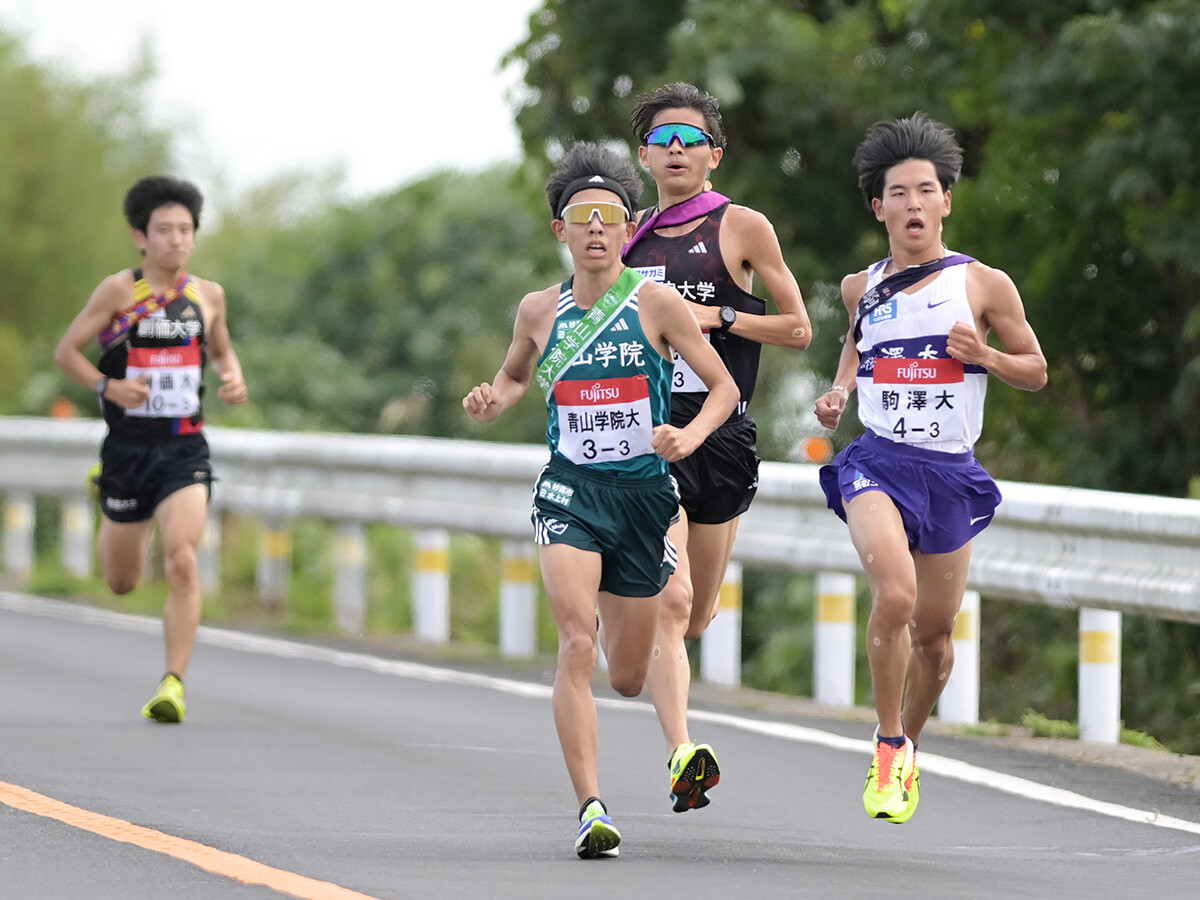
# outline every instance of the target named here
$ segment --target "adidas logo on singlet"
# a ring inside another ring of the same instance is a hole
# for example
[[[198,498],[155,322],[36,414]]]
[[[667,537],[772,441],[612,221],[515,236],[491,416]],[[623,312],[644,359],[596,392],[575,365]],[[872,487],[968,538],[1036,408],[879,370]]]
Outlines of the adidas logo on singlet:
[[[626,320],[622,319],[618,319],[609,328],[610,331],[629,331],[629,326]]]
[[[700,241],[688,250],[688,254],[707,254],[707,249],[703,241]]]

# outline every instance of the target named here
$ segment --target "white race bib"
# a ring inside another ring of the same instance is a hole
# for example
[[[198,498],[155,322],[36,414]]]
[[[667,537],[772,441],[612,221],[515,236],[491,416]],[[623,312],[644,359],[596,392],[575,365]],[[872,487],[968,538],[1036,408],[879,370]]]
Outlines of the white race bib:
[[[559,431],[558,452],[572,462],[581,465],[624,460],[654,452],[652,445],[653,425],[647,375],[642,374],[629,377],[580,381],[559,380],[554,386]]]
[[[159,348],[134,347],[129,350],[125,378],[143,380],[149,385],[150,392],[146,402],[140,406],[126,411],[129,416],[173,418],[187,418],[200,413],[201,353],[199,344]]]

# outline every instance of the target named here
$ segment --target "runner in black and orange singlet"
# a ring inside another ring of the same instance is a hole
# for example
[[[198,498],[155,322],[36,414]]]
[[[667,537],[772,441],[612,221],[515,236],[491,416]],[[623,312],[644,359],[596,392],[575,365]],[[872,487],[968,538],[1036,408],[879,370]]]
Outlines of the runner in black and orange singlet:
[[[725,142],[717,99],[689,84],[673,83],[640,97],[632,116],[641,161],[656,182],[658,204],[641,215],[638,231],[625,253],[626,263],[651,278],[675,286],[688,302],[704,333],[735,380],[741,397],[736,411],[691,456],[670,466],[680,490],[682,515],[670,534],[679,550],[678,567],[663,592],[648,683],[669,750],[670,794],[674,811],[681,812],[708,805],[707,791],[719,781],[719,768],[711,745],[692,743],[686,722],[690,672],[684,640],[700,636],[717,612],[719,592],[732,552],[740,515],[749,507],[757,488],[756,424],[746,412],[755,388],[762,343],[804,350],[811,340],[811,327],[797,282],[786,266],[775,231],[766,217],[712,191],[707,178],[722,160]],[[684,361],[676,360],[672,389],[672,424],[689,422],[707,395]],[[766,301],[752,293],[756,276],[773,301],[778,313],[768,313]]]
[[[163,549],[168,594],[163,614],[167,672],[142,714],[155,721],[182,722],[185,714],[183,683],[201,613],[201,593],[196,554],[206,518],[211,476],[208,446],[202,431],[203,369],[209,361],[221,379],[217,397],[230,404],[244,403],[247,395],[240,364],[229,340],[224,292],[219,284],[194,277],[186,272],[202,207],[201,193],[190,183],[163,175],[142,179],[127,192],[124,206],[134,243],[143,255],[142,266],[112,275],[101,282],[57,345],[55,359],[70,377],[96,391],[109,429],[102,445],[98,489],[103,518],[97,543],[101,569],[108,586],[119,595],[131,591],[141,578],[151,528],[157,525]],[[82,350],[95,338],[102,346],[98,365],[91,363]]]

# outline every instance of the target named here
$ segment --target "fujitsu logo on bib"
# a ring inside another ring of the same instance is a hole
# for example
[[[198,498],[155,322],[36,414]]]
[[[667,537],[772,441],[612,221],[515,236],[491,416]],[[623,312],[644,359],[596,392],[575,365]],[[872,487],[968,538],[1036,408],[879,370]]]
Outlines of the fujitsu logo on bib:
[[[555,384],[554,391],[556,401],[561,405],[569,406],[632,403],[649,397],[648,379],[645,374],[629,377],[583,381],[560,381]]]
[[[905,384],[936,384],[959,383],[964,380],[964,371],[962,361],[953,358],[939,359],[924,359],[886,358],[876,358],[873,370],[873,378],[876,383]]]
[[[602,402],[607,400],[616,401],[620,399],[620,389],[614,386],[606,386],[598,381],[589,388],[584,388],[580,393],[580,398],[593,402]]]

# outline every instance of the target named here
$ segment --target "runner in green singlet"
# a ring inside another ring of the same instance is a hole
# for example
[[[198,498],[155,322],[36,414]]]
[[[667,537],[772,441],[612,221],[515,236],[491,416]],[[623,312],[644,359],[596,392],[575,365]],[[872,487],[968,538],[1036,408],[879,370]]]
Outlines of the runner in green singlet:
[[[526,295],[519,305],[511,346],[493,381],[475,386],[462,401],[465,411],[479,424],[491,422],[518,401],[535,379],[546,394],[550,459],[535,487],[533,521],[544,585],[556,621],[559,645],[553,704],[556,727],[580,811],[575,847],[580,858],[615,855],[621,837],[599,796],[597,769],[597,715],[591,688],[598,643],[603,647],[613,688],[626,697],[640,694],[648,671],[660,592],[674,567],[674,548],[666,534],[679,505],[668,464],[689,455],[733,410],[738,397],[735,382],[703,336],[686,302],[674,288],[648,280],[625,268],[619,253],[631,236],[641,183],[631,162],[593,144],[579,142],[566,154],[547,186],[554,233],[570,252],[575,273],[563,283]],[[708,399],[686,427],[669,425],[672,348],[684,358],[707,387]],[[603,625],[597,633],[596,609]]]

